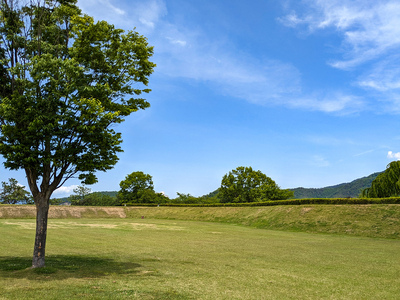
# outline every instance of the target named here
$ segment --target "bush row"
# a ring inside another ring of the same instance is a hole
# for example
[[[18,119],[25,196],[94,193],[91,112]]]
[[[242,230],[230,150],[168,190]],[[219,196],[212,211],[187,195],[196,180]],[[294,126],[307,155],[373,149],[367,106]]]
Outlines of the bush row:
[[[233,207],[263,206],[291,205],[298,205],[321,204],[319,205],[328,204],[354,204],[400,204],[400,197],[391,197],[389,198],[317,198],[297,199],[281,200],[261,202],[239,203],[226,203],[204,204],[179,204],[175,203],[153,204],[147,204],[129,203],[125,206],[182,206],[205,207],[222,207],[226,206]]]

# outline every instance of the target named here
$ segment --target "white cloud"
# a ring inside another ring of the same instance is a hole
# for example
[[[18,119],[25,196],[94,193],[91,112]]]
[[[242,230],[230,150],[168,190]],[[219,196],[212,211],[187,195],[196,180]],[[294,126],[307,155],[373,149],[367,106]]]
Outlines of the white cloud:
[[[391,159],[393,159],[400,160],[400,152],[394,153],[392,151],[388,151],[387,157]]]
[[[187,41],[180,39],[176,37],[171,37],[167,36],[166,38],[169,42],[170,43],[174,45],[178,45],[183,47],[187,45]]]
[[[294,27],[303,24],[307,24],[310,31],[332,28],[339,32],[342,35],[343,41],[344,60],[330,62],[332,66],[337,68],[344,69],[350,68],[380,56],[400,46],[400,2],[392,0],[381,1],[355,0],[357,1],[341,0],[332,0],[328,1],[320,0],[310,0],[305,2],[308,6],[309,10],[300,17],[293,12],[279,20],[287,26]]]
[[[74,192],[72,191],[78,187],[78,185],[72,185],[70,186],[62,186],[54,191],[53,195],[62,195],[62,196],[71,194],[72,193]]]
[[[278,21],[282,22],[285,26],[294,28],[301,24],[307,23],[308,22],[304,19],[299,18],[296,13],[292,12],[292,13],[282,18],[278,18]]]

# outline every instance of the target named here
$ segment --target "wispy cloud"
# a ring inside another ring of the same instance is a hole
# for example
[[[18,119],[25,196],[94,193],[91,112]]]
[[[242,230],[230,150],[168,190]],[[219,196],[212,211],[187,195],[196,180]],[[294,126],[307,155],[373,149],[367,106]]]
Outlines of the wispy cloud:
[[[329,161],[324,157],[320,155],[314,155],[312,159],[312,160],[311,164],[317,167],[329,167],[331,165]]]
[[[371,149],[371,150],[364,151],[360,153],[355,154],[354,157],[362,156],[370,153],[372,153],[376,150]]]
[[[301,73],[296,67],[289,63],[278,60],[265,58],[257,58],[238,50],[227,41],[213,40],[198,28],[194,29],[187,27],[183,28],[160,19],[153,34],[157,51],[155,56],[158,60],[156,71],[170,77],[183,78],[206,82],[210,86],[220,93],[242,99],[260,105],[281,105],[293,108],[300,108],[306,110],[321,111],[327,113],[346,114],[354,112],[364,108],[364,103],[360,98],[337,91],[333,91],[330,96],[314,94],[306,96],[302,90]]]
[[[279,20],[287,26],[294,27],[302,25],[306,25],[311,32],[317,30],[332,28],[341,34],[343,41],[342,48],[344,59],[333,61],[330,64],[334,67],[342,69],[350,68],[383,55],[400,46],[400,2],[392,0],[381,1],[363,0],[350,1],[348,0],[333,0],[329,1],[319,0],[302,1],[308,9],[300,13],[292,12]]]
[[[100,1],[100,5],[102,5],[106,8],[111,10],[112,12],[117,14],[118,15],[124,15],[125,13],[125,11],[113,5],[110,0],[98,0]]]
[[[235,53],[226,49],[224,45],[216,46],[217,42],[201,40],[203,45],[187,36],[184,43],[173,42],[180,48],[174,50],[162,53],[159,56],[158,71],[170,77],[185,78],[206,82],[217,91],[224,94],[246,100],[253,103],[261,104],[287,102],[283,97],[300,91],[300,75],[297,69],[290,65],[274,60],[259,60],[242,53]],[[185,49],[180,49],[185,45]]]
[[[120,17],[126,14],[126,11],[118,6],[117,4],[112,4],[116,2],[112,0],[79,0],[78,3],[79,7],[84,11],[82,12],[89,14],[89,15],[93,15],[92,11],[93,12],[95,13],[97,19],[106,19],[110,17],[111,16],[116,17],[114,16]]]
[[[162,16],[166,14],[166,6],[164,0],[134,0],[125,2],[116,0],[78,0],[78,5],[83,11],[83,12],[95,17],[98,20],[105,20],[127,30],[132,30],[135,28],[142,34],[146,35],[151,32],[152,32]]]
[[[157,65],[155,73],[172,78],[182,78],[204,82],[218,93],[242,99],[260,105],[280,105],[292,108],[325,112],[325,113],[346,114],[363,109],[363,102],[358,98],[339,91],[333,91],[332,96],[310,95],[303,93],[301,73],[295,66],[290,63],[267,57],[255,57],[239,50],[227,40],[216,39],[205,32],[197,24],[195,27],[188,23],[176,23],[170,19],[165,1],[161,0],[133,0],[130,6],[123,7],[123,2],[111,3],[116,8],[125,11],[125,14],[117,17],[111,15],[94,5],[94,0],[82,1],[83,7],[97,18],[103,18],[110,21],[123,28],[137,26],[139,32],[147,36],[150,43],[155,46],[155,52],[154,59]],[[293,26],[307,20],[293,14],[289,19]]]
[[[393,90],[400,90],[400,55],[392,55],[387,58],[383,60],[378,62],[367,72],[358,79],[357,84],[362,87],[369,88],[382,92]]]
[[[306,136],[306,141],[310,142],[310,143],[322,146],[336,147],[340,146],[349,145],[354,145],[355,143],[352,139],[348,139],[341,137],[340,138],[329,136],[308,136],[307,138]]]
[[[302,96],[291,100],[287,103],[292,107],[329,113],[344,114],[349,114],[357,112],[364,109],[366,104],[363,100],[356,96],[343,94],[343,93],[333,91],[328,95],[319,95],[315,93],[308,96]]]
[[[166,6],[164,1],[160,0],[149,0],[145,1],[142,1],[136,4],[135,5],[135,9],[138,13],[134,16],[137,17],[141,23],[153,29],[154,29],[157,24],[162,16],[168,13],[167,12]]]
[[[186,46],[187,42],[183,40],[176,39],[169,37],[166,38],[173,44],[175,44],[183,47]]]

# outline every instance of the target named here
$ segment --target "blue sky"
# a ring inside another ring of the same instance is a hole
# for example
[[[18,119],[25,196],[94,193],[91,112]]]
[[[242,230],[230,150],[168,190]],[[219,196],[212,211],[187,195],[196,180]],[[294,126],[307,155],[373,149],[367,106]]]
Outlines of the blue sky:
[[[389,162],[400,158],[400,1],[342,0],[285,0],[281,1],[265,0],[242,1],[236,0],[79,0],[78,4],[84,12],[98,19],[103,19],[125,30],[134,29],[147,37],[155,52],[152,60],[158,65],[150,79],[151,93],[146,96],[152,108],[133,114],[115,128],[122,133],[124,153],[119,154],[120,160],[112,171],[98,174],[99,182],[91,187],[93,191],[118,190],[120,181],[131,172],[142,171],[153,176],[156,191],[175,197],[177,192],[198,196],[209,193],[219,187],[223,175],[239,166],[251,166],[275,180],[281,188],[308,187],[322,187],[350,181],[384,169]],[[58,197],[67,196],[80,181],[70,180],[52,196]],[[23,171],[16,172],[2,171],[0,181],[12,177],[26,185]]]

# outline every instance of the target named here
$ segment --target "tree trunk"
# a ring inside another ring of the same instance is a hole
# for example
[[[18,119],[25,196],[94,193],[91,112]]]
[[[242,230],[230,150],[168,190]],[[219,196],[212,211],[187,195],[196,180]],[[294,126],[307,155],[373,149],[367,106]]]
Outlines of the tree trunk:
[[[45,251],[47,231],[47,227],[49,204],[49,200],[44,197],[40,199],[35,199],[36,209],[36,234],[34,248],[32,263],[32,268],[40,268],[45,266]]]

